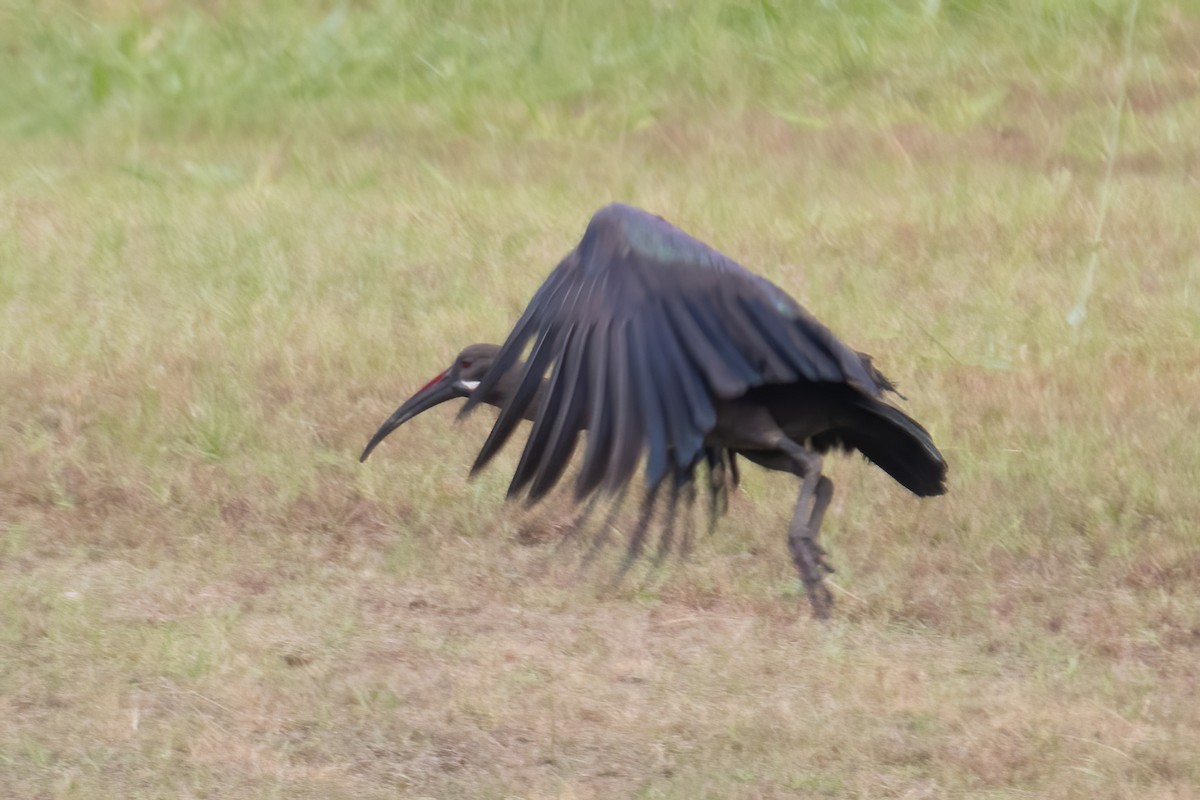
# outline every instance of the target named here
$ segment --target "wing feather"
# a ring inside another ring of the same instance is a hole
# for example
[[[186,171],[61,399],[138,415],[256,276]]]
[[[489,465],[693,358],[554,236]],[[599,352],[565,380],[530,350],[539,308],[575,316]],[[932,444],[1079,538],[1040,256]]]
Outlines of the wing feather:
[[[554,328],[545,328],[540,331],[524,370],[523,377],[513,396],[502,409],[471,470],[472,474],[484,467],[510,436],[532,401],[553,358],[553,348],[559,332]],[[487,375],[494,374],[494,365]],[[479,393],[478,386],[473,396]]]
[[[762,335],[736,297],[722,297],[720,305],[721,312],[720,323],[727,329],[743,355],[760,374],[763,383],[787,383],[797,379],[797,374],[776,350],[774,343]]]
[[[587,358],[588,339],[577,335],[572,339],[556,369],[561,394],[553,411],[547,413],[547,420],[553,420],[553,427],[547,437],[546,444],[540,453],[529,494],[530,503],[535,501],[546,493],[558,482],[575,447],[579,432],[582,428],[581,421],[587,394],[587,374],[582,370]]]
[[[650,361],[648,385],[657,388],[665,422],[668,453],[673,456],[675,468],[688,467],[702,448],[704,435],[715,423],[715,413],[712,409],[707,390],[679,348],[674,331],[664,324],[661,314],[656,313],[639,318],[644,324],[639,338],[648,343],[646,350]],[[713,417],[711,422],[704,419],[702,405],[706,405]]]
[[[776,353],[790,364],[798,376],[813,382],[836,380],[841,377],[835,361],[820,343],[804,337],[790,321],[780,325],[780,320],[771,316],[764,303],[754,297],[741,300],[745,315],[757,329],[763,340],[770,343]]]
[[[516,496],[533,478],[535,473],[541,466],[543,454],[551,440],[556,418],[562,409],[564,395],[574,387],[565,377],[568,371],[576,368],[569,356],[578,339],[574,325],[569,325],[563,336],[563,345],[559,356],[552,369],[529,435],[508,490],[508,497]]]
[[[642,329],[642,319],[636,318],[630,321],[631,340],[644,342],[647,346],[631,348],[632,379],[637,391],[647,448],[646,480],[652,485],[663,479],[667,470],[668,460],[668,440],[667,433],[671,412],[671,408],[664,408],[667,391],[657,391],[668,388],[655,380],[654,366],[662,362],[652,355],[653,344]]]
[[[664,309],[672,327],[677,331],[682,347],[690,361],[690,372],[701,375],[714,395],[724,398],[734,397],[744,393],[756,376],[748,364],[732,349],[726,351],[719,345],[710,340],[705,328],[699,323],[685,302],[675,299],[671,299],[664,303]]]
[[[553,308],[557,295],[565,288],[574,282],[569,255],[539,288],[498,352],[491,368],[481,381],[479,387],[467,399],[457,417],[463,418],[481,402],[483,397],[488,396],[499,380],[517,361],[530,339],[545,331],[542,322],[546,315],[544,309]],[[479,463],[473,470],[483,465]]]
[[[702,297],[682,302],[692,321],[700,328],[704,340],[717,351],[716,363],[726,366],[738,374],[740,388],[733,394],[719,395],[725,398],[739,395],[751,387],[760,385],[765,381],[760,371],[743,356],[730,331],[724,328],[714,304]],[[715,366],[714,362],[706,362],[706,371],[710,371]]]
[[[615,404],[610,384],[608,321],[603,321],[594,330],[591,337],[588,363],[589,395],[588,435],[584,458],[576,485],[576,495],[579,499],[595,490],[602,482],[613,444],[613,419],[615,411]]]
[[[616,408],[614,423],[612,452],[605,474],[605,489],[612,492],[629,480],[635,470],[643,443],[643,419],[639,411],[638,397],[631,365],[631,350],[626,324],[614,327],[610,332],[610,345],[612,356],[609,366],[613,377],[613,402]]]

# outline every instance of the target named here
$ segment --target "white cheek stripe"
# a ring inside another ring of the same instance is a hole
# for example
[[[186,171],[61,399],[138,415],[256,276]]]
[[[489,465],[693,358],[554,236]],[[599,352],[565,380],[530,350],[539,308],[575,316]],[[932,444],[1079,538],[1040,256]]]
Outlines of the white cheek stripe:
[[[476,388],[477,388],[480,382],[476,380],[474,381],[468,381],[460,380],[458,382],[458,386],[466,391],[471,392]]]

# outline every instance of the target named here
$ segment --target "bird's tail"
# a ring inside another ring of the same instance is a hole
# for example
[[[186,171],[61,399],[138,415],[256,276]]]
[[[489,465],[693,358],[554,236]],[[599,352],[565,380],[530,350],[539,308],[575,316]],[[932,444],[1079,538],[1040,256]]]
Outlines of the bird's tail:
[[[866,458],[881,468],[907,489],[919,496],[941,495],[946,491],[945,482],[948,465],[929,434],[919,423],[897,408],[881,401],[864,396],[857,400],[853,423],[837,432],[843,445],[859,450]]]

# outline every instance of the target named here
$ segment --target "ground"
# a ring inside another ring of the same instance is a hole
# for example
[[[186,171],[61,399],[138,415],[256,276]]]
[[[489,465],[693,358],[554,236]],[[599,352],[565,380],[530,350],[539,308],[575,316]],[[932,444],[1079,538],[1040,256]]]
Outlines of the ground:
[[[1189,2],[516,3],[12,3],[0,12],[0,795],[17,798],[319,797],[558,798],[984,797],[1191,798],[1200,794],[1200,443],[1200,139],[1200,12]],[[470,341],[498,341],[595,209],[616,200],[656,211],[784,287],[896,381],[951,463],[948,495],[917,501],[861,459],[826,459],[837,490],[823,533],[838,570],[832,623],[812,620],[783,540],[796,481],[746,466],[744,485],[712,537],[698,518],[695,553],[611,586],[611,563],[580,570],[581,546],[560,543],[573,511],[562,497],[530,512],[502,501],[515,447],[473,481],[466,474],[490,423],[487,409],[456,425],[449,405],[404,426],[360,466],[356,455],[384,417]]]

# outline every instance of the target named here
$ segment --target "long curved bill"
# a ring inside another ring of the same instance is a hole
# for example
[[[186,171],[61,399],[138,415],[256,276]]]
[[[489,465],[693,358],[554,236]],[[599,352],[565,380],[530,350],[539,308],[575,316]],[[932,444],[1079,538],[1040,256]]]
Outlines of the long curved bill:
[[[452,380],[448,370],[436,377],[401,405],[382,425],[367,444],[360,458],[360,462],[365,461],[376,446],[398,427],[419,414],[437,405],[457,397],[463,397],[468,394],[460,384]]]

